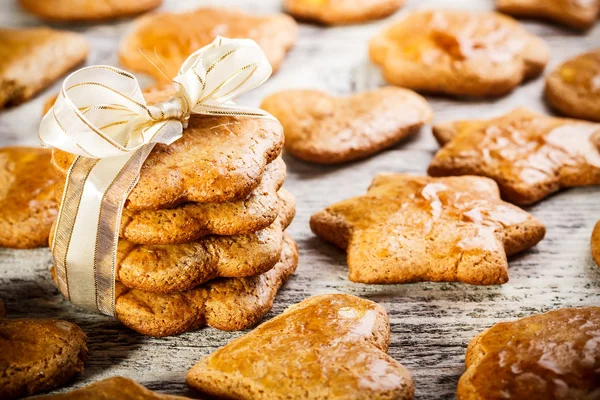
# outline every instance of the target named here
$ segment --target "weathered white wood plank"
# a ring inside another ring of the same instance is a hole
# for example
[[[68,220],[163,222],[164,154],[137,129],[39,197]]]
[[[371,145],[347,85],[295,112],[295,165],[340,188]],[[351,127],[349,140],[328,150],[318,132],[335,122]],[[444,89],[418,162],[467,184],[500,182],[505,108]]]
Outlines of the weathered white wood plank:
[[[314,166],[286,157],[289,175],[285,186],[299,199],[297,216],[290,230],[300,246],[300,265],[296,275],[279,294],[270,316],[278,314],[288,306],[312,295],[335,292],[351,293],[380,302],[389,311],[392,328],[390,354],[410,369],[415,377],[417,399],[453,399],[457,381],[463,370],[464,353],[469,340],[478,332],[498,321],[508,320],[560,307],[600,304],[600,269],[594,265],[589,253],[589,239],[593,225],[600,217],[600,188],[584,188],[562,192],[531,208],[531,212],[547,223],[547,237],[536,248],[510,260],[510,282],[504,286],[480,287],[449,283],[427,283],[379,286],[354,284],[348,281],[344,254],[311,234],[307,221],[312,213],[332,203],[364,192],[376,172],[393,171],[423,174],[437,147],[428,127],[418,137],[365,161],[337,167]],[[181,394],[190,394],[185,385],[185,373],[197,360],[241,334],[207,329],[170,338],[156,339],[139,336],[108,318],[80,312],[63,300],[56,290],[47,271],[51,262],[48,250],[16,251],[0,249],[0,297],[4,298],[10,317],[51,317],[68,319],[81,325],[90,338],[90,352],[84,375],[71,386],[78,386],[109,376],[119,375],[131,377],[154,389]],[[331,28],[302,25],[298,43],[278,73],[266,84],[242,100],[256,106],[265,95],[284,88],[299,87],[318,88],[341,94],[372,88],[384,84],[378,69],[368,62],[367,43],[379,30],[411,9],[448,6],[449,2],[441,0],[408,0],[405,9],[386,20],[358,26]],[[512,95],[489,101],[464,100],[430,97],[437,121],[498,115],[520,105],[548,112],[541,98],[543,82],[541,78],[519,87]],[[43,101],[49,95],[58,91],[59,83],[23,106],[0,113],[0,145],[37,144],[36,130]],[[600,25],[586,34],[577,34],[562,28],[538,22],[525,22],[526,28],[546,38],[552,49],[551,68],[566,58],[600,45]],[[93,48],[87,64],[103,63],[117,65],[116,51],[119,39],[130,27],[129,20],[103,25],[79,25],[69,28],[86,33]],[[167,0],[162,9],[183,10],[205,5],[225,5],[257,12],[271,12],[281,9],[278,0]],[[20,11],[13,0],[0,0],[0,26],[35,26],[38,21]],[[490,9],[492,1],[452,1],[452,8],[473,9]]]

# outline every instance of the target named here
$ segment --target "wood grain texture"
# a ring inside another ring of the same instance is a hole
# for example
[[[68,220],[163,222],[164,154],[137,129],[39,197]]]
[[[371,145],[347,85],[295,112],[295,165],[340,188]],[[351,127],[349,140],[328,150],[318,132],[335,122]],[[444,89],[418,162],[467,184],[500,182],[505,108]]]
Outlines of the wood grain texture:
[[[325,206],[351,196],[363,194],[375,173],[384,171],[424,174],[432,155],[437,148],[428,126],[418,136],[376,156],[360,162],[332,167],[310,165],[287,157],[288,177],[285,187],[298,198],[298,213],[290,230],[300,247],[300,264],[296,274],[278,295],[270,317],[311,295],[340,292],[358,295],[379,302],[389,312],[392,328],[390,355],[407,367],[414,376],[417,399],[453,399],[459,377],[464,369],[464,356],[467,345],[474,335],[496,322],[513,319],[561,307],[600,304],[600,270],[591,259],[589,241],[593,226],[600,217],[600,188],[585,188],[563,191],[528,209],[545,223],[548,228],[546,238],[535,248],[510,260],[510,282],[501,286],[477,287],[456,283],[425,283],[379,286],[355,284],[348,281],[344,253],[314,237],[308,225],[310,215]],[[110,376],[121,375],[135,379],[152,389],[175,394],[190,394],[185,384],[185,373],[199,359],[241,334],[207,329],[170,338],[156,339],[139,336],[109,318],[78,311],[59,295],[49,276],[50,254],[47,249],[20,251],[0,249],[0,294],[11,317],[49,317],[62,318],[78,323],[89,336],[89,355],[84,375],[70,386],[75,387]],[[400,12],[385,20],[362,25],[333,28],[302,24],[299,41],[278,73],[267,83],[239,101],[256,106],[264,96],[283,88],[312,88],[342,94],[374,88],[384,84],[378,69],[367,60],[367,41],[391,21],[400,18],[408,9],[442,7],[450,2],[442,0],[409,0]],[[518,106],[525,106],[537,111],[549,112],[542,100],[543,77],[523,85],[510,95],[494,100],[456,100],[429,96],[437,122],[455,119],[482,118],[500,115]],[[58,91],[59,83],[24,105],[0,113],[0,145],[37,144],[37,126],[43,103],[47,96]],[[525,22],[527,29],[543,37],[551,46],[552,58],[548,70],[568,58],[600,44],[600,24],[585,34],[578,34],[563,28],[539,22]],[[92,44],[87,64],[117,64],[116,51],[119,39],[130,27],[130,21],[125,20],[106,25],[78,25],[69,28],[85,33]],[[182,10],[211,4],[231,6],[257,12],[269,12],[281,9],[279,0],[167,0],[162,9]],[[18,9],[13,0],[0,0],[0,26],[33,26],[41,24]],[[458,0],[451,3],[454,9],[490,9],[492,0]]]

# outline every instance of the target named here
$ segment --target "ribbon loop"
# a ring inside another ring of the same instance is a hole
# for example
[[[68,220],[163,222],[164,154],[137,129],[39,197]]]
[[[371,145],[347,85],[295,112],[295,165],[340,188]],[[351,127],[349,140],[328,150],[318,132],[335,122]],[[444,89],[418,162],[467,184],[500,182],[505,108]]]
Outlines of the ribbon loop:
[[[247,39],[230,39],[218,37],[214,42],[192,54],[183,64],[173,82],[177,89],[175,96],[167,101],[150,106],[146,104],[136,78],[127,72],[108,66],[91,66],[75,72],[65,79],[62,89],[54,105],[43,118],[39,131],[40,140],[43,146],[52,147],[78,155],[68,172],[52,246],[52,250],[59,289],[73,304],[114,316],[116,253],[121,214],[126,199],[137,182],[142,165],[157,143],[170,144],[180,138],[192,114],[218,115],[274,118],[258,108],[238,106],[231,100],[268,80],[272,69],[264,53],[254,41]]]

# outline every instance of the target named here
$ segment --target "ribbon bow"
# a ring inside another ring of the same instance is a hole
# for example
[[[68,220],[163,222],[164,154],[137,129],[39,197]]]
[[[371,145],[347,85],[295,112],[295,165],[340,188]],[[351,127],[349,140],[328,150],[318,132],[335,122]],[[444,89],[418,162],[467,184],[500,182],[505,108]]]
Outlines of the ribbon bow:
[[[142,165],[157,143],[170,144],[179,139],[192,114],[274,118],[260,109],[236,105],[231,99],[260,85],[270,77],[272,69],[260,47],[251,39],[230,39],[218,37],[214,42],[192,54],[184,63],[173,82],[177,89],[175,97],[167,101],[150,106],[146,104],[136,78],[127,72],[108,66],[94,66],[81,69],[68,76],[54,105],[43,118],[38,132],[42,146],[55,148],[78,155],[68,172],[52,245],[52,251],[59,289],[73,304],[114,317],[116,254],[121,214],[126,198],[137,183]]]

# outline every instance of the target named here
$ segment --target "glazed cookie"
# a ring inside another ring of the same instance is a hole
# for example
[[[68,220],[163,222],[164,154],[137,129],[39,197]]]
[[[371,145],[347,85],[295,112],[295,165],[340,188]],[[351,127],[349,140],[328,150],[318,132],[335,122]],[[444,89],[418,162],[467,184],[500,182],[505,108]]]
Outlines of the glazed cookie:
[[[7,400],[30,396],[40,392],[47,391],[64,384],[76,375],[83,371],[87,350],[87,337],[77,325],[65,321],[45,319],[38,320],[26,319],[1,319],[0,324],[0,342],[2,350],[0,354],[0,398]]]
[[[588,185],[600,184],[600,125],[577,120],[565,119],[540,115],[523,108],[519,108],[503,116],[488,120],[459,121],[435,125],[432,131],[440,143],[450,140],[434,157],[427,172],[433,176],[468,175],[482,175],[493,179],[498,183],[503,199],[516,204],[532,204],[563,188]]]
[[[286,172],[286,166],[282,159],[278,158],[267,166],[259,186],[251,192],[248,197],[236,201],[221,203],[187,203],[171,209],[137,211],[123,210],[120,232],[120,237],[137,244],[166,244],[189,243],[209,234],[220,235],[236,235],[254,232],[266,228],[274,222],[278,215],[279,207],[282,200],[277,192],[284,183]],[[60,181],[56,190],[57,199],[61,199],[64,188],[64,181]]]
[[[480,285],[502,284],[508,281],[507,256],[521,252],[535,245],[544,237],[545,227],[540,221],[521,209],[500,200],[498,186],[490,179],[471,176],[444,178],[436,178],[395,174],[377,174],[366,195],[343,201],[314,214],[310,221],[311,228],[316,235],[346,250],[351,281],[365,283],[404,283],[420,281],[456,281]]]
[[[584,30],[589,28],[595,23],[600,11],[600,2],[596,0],[496,0],[496,7],[498,11],[518,17],[548,19],[575,29]]]
[[[215,117],[192,115],[188,128],[184,130],[182,138],[169,145],[157,144],[142,167],[139,181],[128,197],[125,207],[132,211],[161,209],[173,207],[186,202],[226,202],[245,198],[260,184],[266,165],[278,157],[283,146],[283,131],[281,125],[276,121],[264,118]],[[64,177],[75,157],[71,154],[54,149],[52,162]]]
[[[542,39],[529,33],[514,19],[497,13],[458,11],[427,10],[413,12],[374,38],[370,44],[370,57],[374,63],[382,66],[385,79],[393,84],[415,90],[461,96],[497,96],[507,94],[525,80],[540,75],[549,59],[549,48]]]
[[[274,70],[278,70],[287,53],[295,44],[297,33],[297,25],[291,17],[283,14],[276,14],[268,16],[253,16],[237,10],[217,8],[202,8],[178,14],[166,13],[154,14],[140,18],[135,24],[133,31],[123,39],[119,53],[121,62],[126,68],[150,74],[160,81],[165,82],[175,77],[185,59],[193,52],[209,44],[218,36],[233,38],[249,38],[255,40],[265,53]],[[166,77],[156,69],[146,57],[162,69]]]
[[[75,21],[94,21],[125,17],[142,13],[153,9],[161,5],[162,0],[111,1],[68,0],[18,0],[22,7],[29,12],[45,20],[70,22]]]
[[[297,244],[286,235],[280,260],[271,270],[260,275],[246,278],[234,278],[215,280],[187,291],[165,294],[146,292],[135,289],[129,289],[118,283],[116,305],[117,318],[126,326],[144,335],[162,337],[195,330],[206,325],[223,330],[244,330],[258,323],[271,308],[276,294],[279,289],[295,271],[298,261]]]
[[[597,398],[600,379],[600,307],[588,307],[586,308],[567,308],[536,315],[511,322],[498,323],[473,339],[468,347],[465,362],[467,370],[460,379],[457,391],[457,400],[534,399],[590,399]]]
[[[289,308],[281,314],[201,360],[187,373],[187,384],[193,388],[213,396],[248,400],[319,399],[369,399],[373,400],[394,399],[400,400],[413,399],[414,388],[410,372],[386,353],[389,346],[390,330],[388,317],[384,309],[376,303],[350,295],[338,294],[311,297]]]
[[[565,62],[557,68],[547,77],[545,89],[545,96],[550,105],[562,114],[575,118],[580,118],[600,122],[600,48],[575,57]]]
[[[0,247],[21,248],[30,248],[47,246],[50,230],[58,212],[54,192],[54,186],[60,178],[50,165],[51,151],[46,149],[19,147],[0,148]]]
[[[412,91],[399,88],[388,87],[343,98],[332,97],[322,92],[309,90],[289,90],[277,93],[268,97],[263,101],[262,108],[278,118],[284,129],[286,150],[291,154],[303,160],[325,164],[345,162],[369,156],[395,144],[406,137],[417,133],[420,127],[431,120],[432,112],[426,100]]]
[[[75,33],[44,28],[16,29],[0,28],[0,109],[9,106],[17,105],[24,102],[48,86],[71,68],[84,61],[88,53],[88,45],[83,35]]]
[[[65,393],[43,396],[36,398],[38,400],[108,400],[112,399],[119,400],[189,400],[189,398],[177,396],[156,393],[149,390],[138,383],[130,379],[121,377],[112,377],[101,381],[95,382],[84,387]]]
[[[340,25],[365,22],[385,17],[394,13],[400,9],[404,4],[404,0],[333,0],[284,0],[284,6],[287,12],[300,19],[310,20],[329,25]]]

